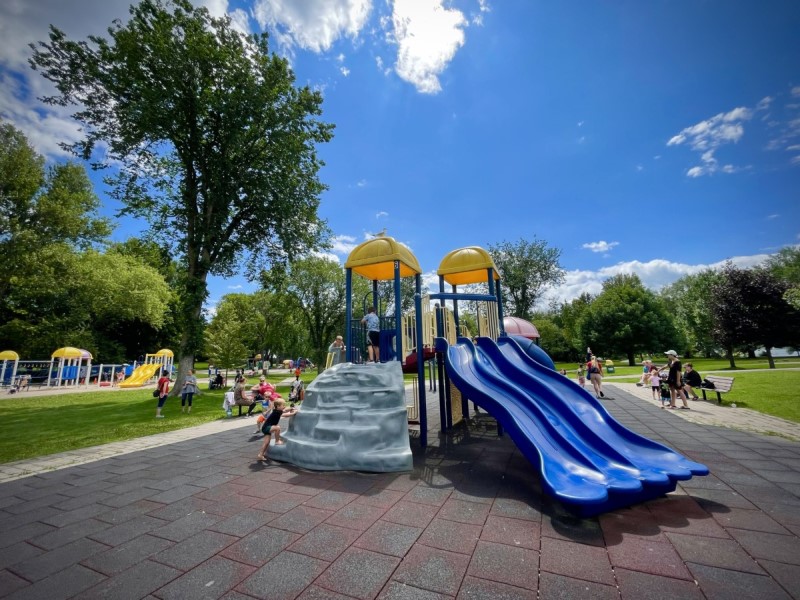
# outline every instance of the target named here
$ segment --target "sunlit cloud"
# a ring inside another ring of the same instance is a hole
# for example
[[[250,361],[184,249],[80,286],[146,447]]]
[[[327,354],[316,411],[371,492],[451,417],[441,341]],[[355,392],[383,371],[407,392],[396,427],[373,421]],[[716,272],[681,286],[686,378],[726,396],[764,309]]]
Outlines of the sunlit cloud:
[[[348,255],[358,244],[355,237],[347,235],[338,235],[333,238],[331,251],[338,255]]]
[[[318,53],[326,51],[340,38],[346,37],[355,41],[367,21],[372,8],[372,0],[306,0],[299,2],[288,0],[256,0],[251,13],[262,29],[269,29],[281,46],[291,51],[295,46]]]
[[[464,30],[468,24],[462,12],[453,8],[446,8],[441,0],[432,0],[428,2],[420,2],[416,0],[394,0],[391,22],[392,30],[388,31],[390,40],[397,45],[397,59],[395,65],[395,70],[399,77],[415,86],[420,93],[435,94],[442,90],[439,77],[445,70],[459,49],[465,42]],[[384,21],[384,27],[388,26],[389,21]]]
[[[635,261],[620,262],[612,266],[602,268],[596,271],[584,270],[566,271],[564,283],[549,290],[540,302],[540,308],[544,308],[553,300],[558,303],[569,302],[585,293],[596,295],[602,291],[603,281],[620,274],[638,276],[646,288],[657,291],[685,276],[696,274],[709,269],[720,270],[728,261],[740,268],[751,268],[762,264],[770,255],[765,253],[751,256],[740,256],[708,264],[691,265],[660,259],[655,259],[647,262]]]
[[[597,242],[585,243],[580,246],[584,249],[587,249],[595,253],[605,253],[611,251],[615,247],[619,245],[619,242],[607,242],[603,240]]]

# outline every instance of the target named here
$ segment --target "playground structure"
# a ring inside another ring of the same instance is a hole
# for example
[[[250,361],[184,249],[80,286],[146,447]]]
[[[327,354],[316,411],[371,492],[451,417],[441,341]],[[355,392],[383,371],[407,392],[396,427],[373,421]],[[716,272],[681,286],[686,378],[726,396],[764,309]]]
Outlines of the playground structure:
[[[324,396],[324,389],[338,389],[340,375],[354,378],[394,362],[407,362],[408,357],[421,351],[422,360],[416,361],[415,410],[419,412],[421,446],[427,446],[425,362],[435,366],[442,433],[446,433],[468,416],[467,401],[474,402],[497,420],[499,436],[507,433],[541,475],[543,490],[578,515],[590,516],[657,497],[675,489],[677,481],[709,473],[707,468],[624,427],[611,416],[599,400],[572,381],[558,374],[550,357],[530,340],[538,338],[538,332],[527,330],[527,337],[509,335],[505,330],[499,274],[490,255],[480,247],[461,248],[446,255],[438,268],[439,292],[422,296],[420,266],[409,249],[388,236],[380,235],[355,247],[346,263],[346,363],[333,367],[334,374],[317,388],[315,381],[307,388],[307,397],[317,401],[309,422],[291,420],[284,445],[273,449],[278,458],[306,460],[309,454],[326,461],[326,452],[346,453],[349,435],[339,435],[339,431],[362,431],[364,424],[355,416],[371,410],[372,402],[379,403],[388,390],[378,389],[345,392],[354,398],[338,407]],[[353,315],[353,273],[372,281],[372,299],[380,320],[380,365],[363,365],[366,335],[359,316]],[[414,314],[401,314],[400,279],[415,277]],[[394,304],[383,311],[378,292],[378,281],[394,281]],[[473,307],[477,343],[473,343],[458,312],[468,304]],[[375,437],[373,452],[385,448],[386,439]],[[469,286],[487,293],[460,292],[458,286]],[[325,414],[315,409],[318,405],[329,410]],[[363,446],[352,450],[363,454]]]
[[[50,360],[22,360],[16,352],[9,350],[0,352],[0,387],[7,388],[12,392],[27,390],[32,386],[45,387],[59,387],[96,385],[100,387],[109,387],[134,371],[134,365],[112,363],[114,364],[92,363],[93,357],[87,350],[70,347],[63,347],[52,353]]]
[[[174,353],[168,349],[162,349],[153,354],[146,354],[144,363],[136,367],[130,375],[125,380],[120,383],[119,387],[124,388],[140,387],[151,382],[164,370],[171,374],[174,361]]]

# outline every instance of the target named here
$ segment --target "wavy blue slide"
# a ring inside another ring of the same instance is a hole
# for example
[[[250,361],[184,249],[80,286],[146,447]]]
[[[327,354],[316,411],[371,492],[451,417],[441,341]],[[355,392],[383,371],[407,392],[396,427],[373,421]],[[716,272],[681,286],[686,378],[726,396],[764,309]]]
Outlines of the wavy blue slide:
[[[437,340],[437,350],[445,351],[447,372],[451,380],[464,395],[497,419],[523,453],[541,472],[543,489],[580,516],[590,516],[658,497],[675,489],[677,481],[690,479],[694,475],[708,475],[708,468],[626,428],[616,421],[596,398],[578,385],[553,370],[551,359],[540,349],[525,349],[512,337],[503,337],[496,343],[488,338],[479,338],[477,348],[469,339],[461,338],[457,344],[450,346],[442,339]]]

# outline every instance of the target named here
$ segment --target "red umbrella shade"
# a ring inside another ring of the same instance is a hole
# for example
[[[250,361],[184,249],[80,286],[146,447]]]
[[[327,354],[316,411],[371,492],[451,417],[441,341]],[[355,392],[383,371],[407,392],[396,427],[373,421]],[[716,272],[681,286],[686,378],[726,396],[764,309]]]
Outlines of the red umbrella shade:
[[[536,327],[530,322],[520,318],[511,316],[507,316],[503,318],[504,329],[507,335],[519,335],[529,339],[539,338],[540,335]]]

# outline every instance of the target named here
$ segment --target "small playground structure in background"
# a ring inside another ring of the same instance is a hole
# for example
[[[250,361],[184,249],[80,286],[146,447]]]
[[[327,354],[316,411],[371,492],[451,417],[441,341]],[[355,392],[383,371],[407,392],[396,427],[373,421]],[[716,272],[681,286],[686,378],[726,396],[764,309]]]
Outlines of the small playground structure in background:
[[[118,385],[122,388],[140,387],[156,380],[163,370],[171,374],[174,361],[174,353],[168,349],[162,349],[153,354],[146,354],[144,363],[136,367],[130,375]]]
[[[110,387],[118,384],[122,387],[139,387],[151,381],[162,367],[171,371],[173,366],[173,352],[165,348],[154,354],[147,354],[145,364],[92,364],[93,356],[88,350],[68,346],[58,349],[52,353],[50,360],[22,360],[15,351],[8,350],[0,352],[0,387],[6,388],[10,393],[27,390],[31,387],[63,387],[86,386]]]

